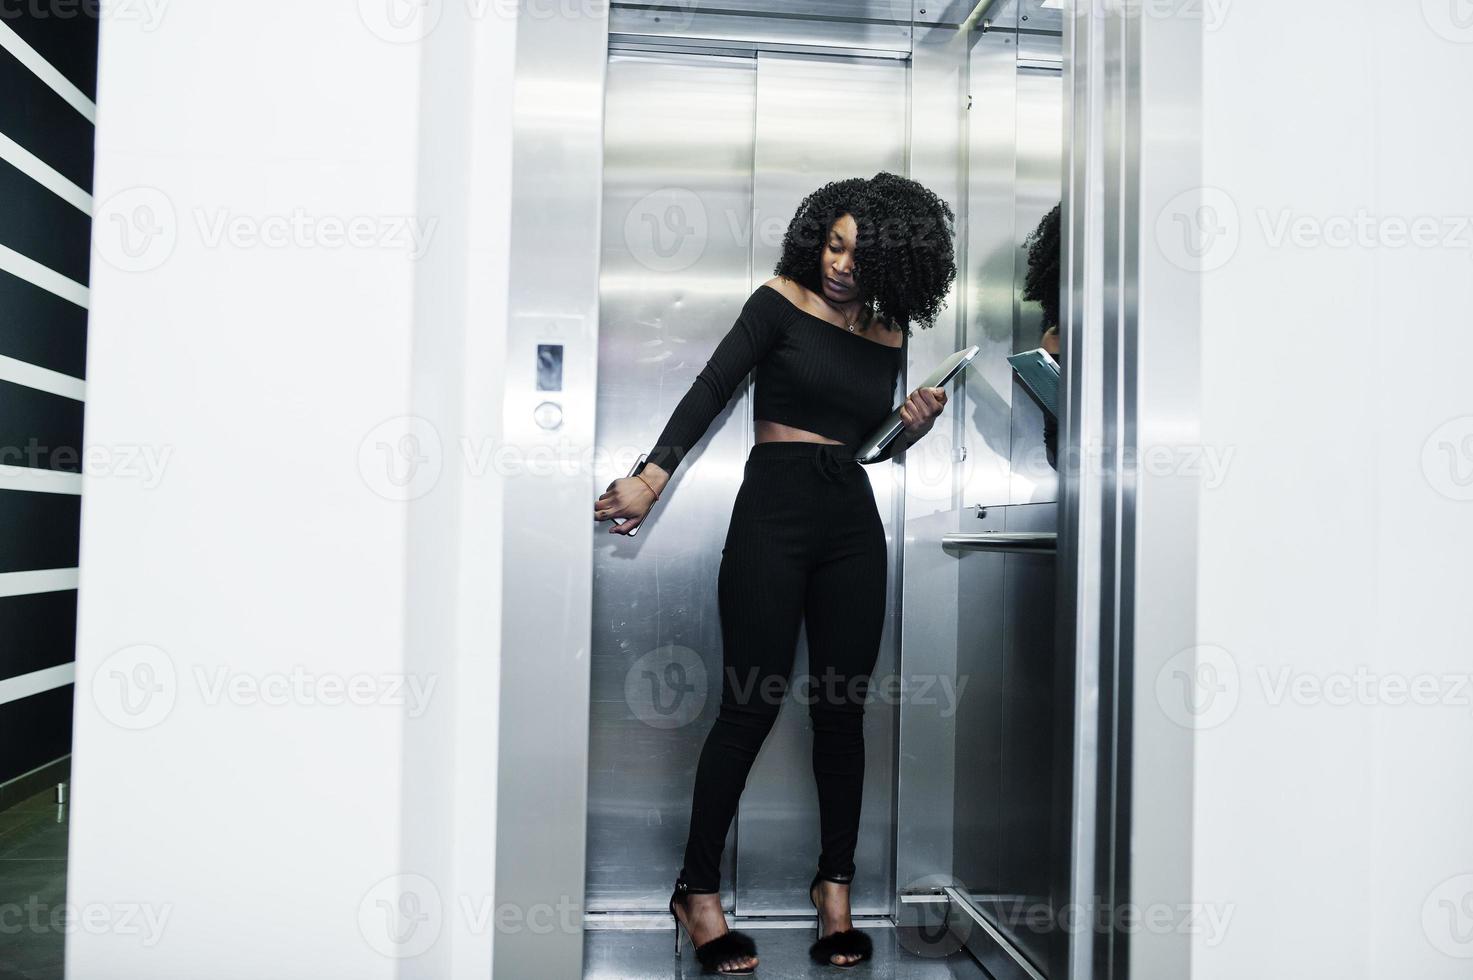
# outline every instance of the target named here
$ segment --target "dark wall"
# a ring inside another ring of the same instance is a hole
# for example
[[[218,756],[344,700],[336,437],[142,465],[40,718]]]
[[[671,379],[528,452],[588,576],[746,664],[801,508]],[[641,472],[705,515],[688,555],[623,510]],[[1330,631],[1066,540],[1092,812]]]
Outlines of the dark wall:
[[[83,403],[79,381],[85,377],[87,310],[75,301],[86,295],[57,282],[52,273],[85,287],[89,278],[91,208],[83,207],[92,191],[93,131],[98,35],[96,4],[90,0],[0,4],[0,154],[0,734],[0,785],[70,753],[73,688],[64,669],[74,661]],[[25,468],[43,468],[73,473],[45,491],[28,489]]]

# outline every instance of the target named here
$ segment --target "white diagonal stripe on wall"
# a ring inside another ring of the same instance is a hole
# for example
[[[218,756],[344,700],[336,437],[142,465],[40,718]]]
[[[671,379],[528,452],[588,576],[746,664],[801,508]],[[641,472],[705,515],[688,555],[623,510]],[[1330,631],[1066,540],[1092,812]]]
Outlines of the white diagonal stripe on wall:
[[[28,257],[0,244],[0,269],[86,309],[89,304],[89,288],[56,272]]]
[[[5,704],[48,691],[73,683],[75,678],[75,663],[73,662],[6,679],[0,681],[0,706]]]
[[[0,464],[0,490],[8,490],[70,494],[80,494],[82,490],[82,474],[36,467]]]
[[[4,134],[0,132],[0,157],[26,175],[88,215],[92,212],[93,200],[92,196],[33,154]]]
[[[0,573],[0,597],[5,597],[77,589],[79,581],[79,569],[69,568],[32,570]]]
[[[0,354],[0,379],[5,381],[81,401],[85,399],[85,380]]]
[[[96,120],[96,107],[93,101],[89,98],[7,25],[0,19],[0,47],[7,51],[93,124]]]

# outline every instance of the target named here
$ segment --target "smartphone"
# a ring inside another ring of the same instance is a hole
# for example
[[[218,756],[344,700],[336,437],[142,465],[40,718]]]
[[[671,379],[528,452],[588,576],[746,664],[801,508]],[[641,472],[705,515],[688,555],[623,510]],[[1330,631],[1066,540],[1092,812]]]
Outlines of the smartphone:
[[[647,458],[647,454],[642,453],[636,460],[628,474],[626,474],[626,478],[633,477]],[[616,526],[621,526],[630,519],[624,518],[614,518],[612,519]],[[627,536],[632,537],[637,536],[642,526],[640,525],[631,530]]]

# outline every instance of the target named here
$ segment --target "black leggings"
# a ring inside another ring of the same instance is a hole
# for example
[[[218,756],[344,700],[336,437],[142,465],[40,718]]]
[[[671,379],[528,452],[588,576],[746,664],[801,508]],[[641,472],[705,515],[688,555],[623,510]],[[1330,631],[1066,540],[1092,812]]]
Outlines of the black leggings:
[[[723,645],[723,692],[718,716],[703,745],[695,779],[690,827],[682,874],[693,892],[719,889],[721,852],[753,762],[775,720],[787,690],[800,624],[806,621],[810,669],[792,693],[808,703],[813,732],[813,768],[819,796],[821,851],[817,867],[826,875],[849,880],[854,872],[865,764],[862,723],[869,676],[877,660],[886,602],[887,547],[882,523],[867,474],[853,458],[855,447],[803,442],[759,442],[751,450],[735,501],[718,574],[718,597]]]

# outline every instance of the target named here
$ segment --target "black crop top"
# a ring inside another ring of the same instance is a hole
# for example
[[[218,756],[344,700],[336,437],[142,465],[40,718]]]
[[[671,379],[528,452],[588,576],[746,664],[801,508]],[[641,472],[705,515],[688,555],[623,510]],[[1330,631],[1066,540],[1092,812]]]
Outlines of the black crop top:
[[[837,440],[856,448],[890,413],[904,348],[890,347],[849,331],[797,306],[778,290],[764,283],[748,298],[737,320],[677,406],[646,460],[671,474],[703,435],[746,375],[755,368],[754,419],[782,423]],[[902,440],[892,442],[880,459],[889,458]]]

